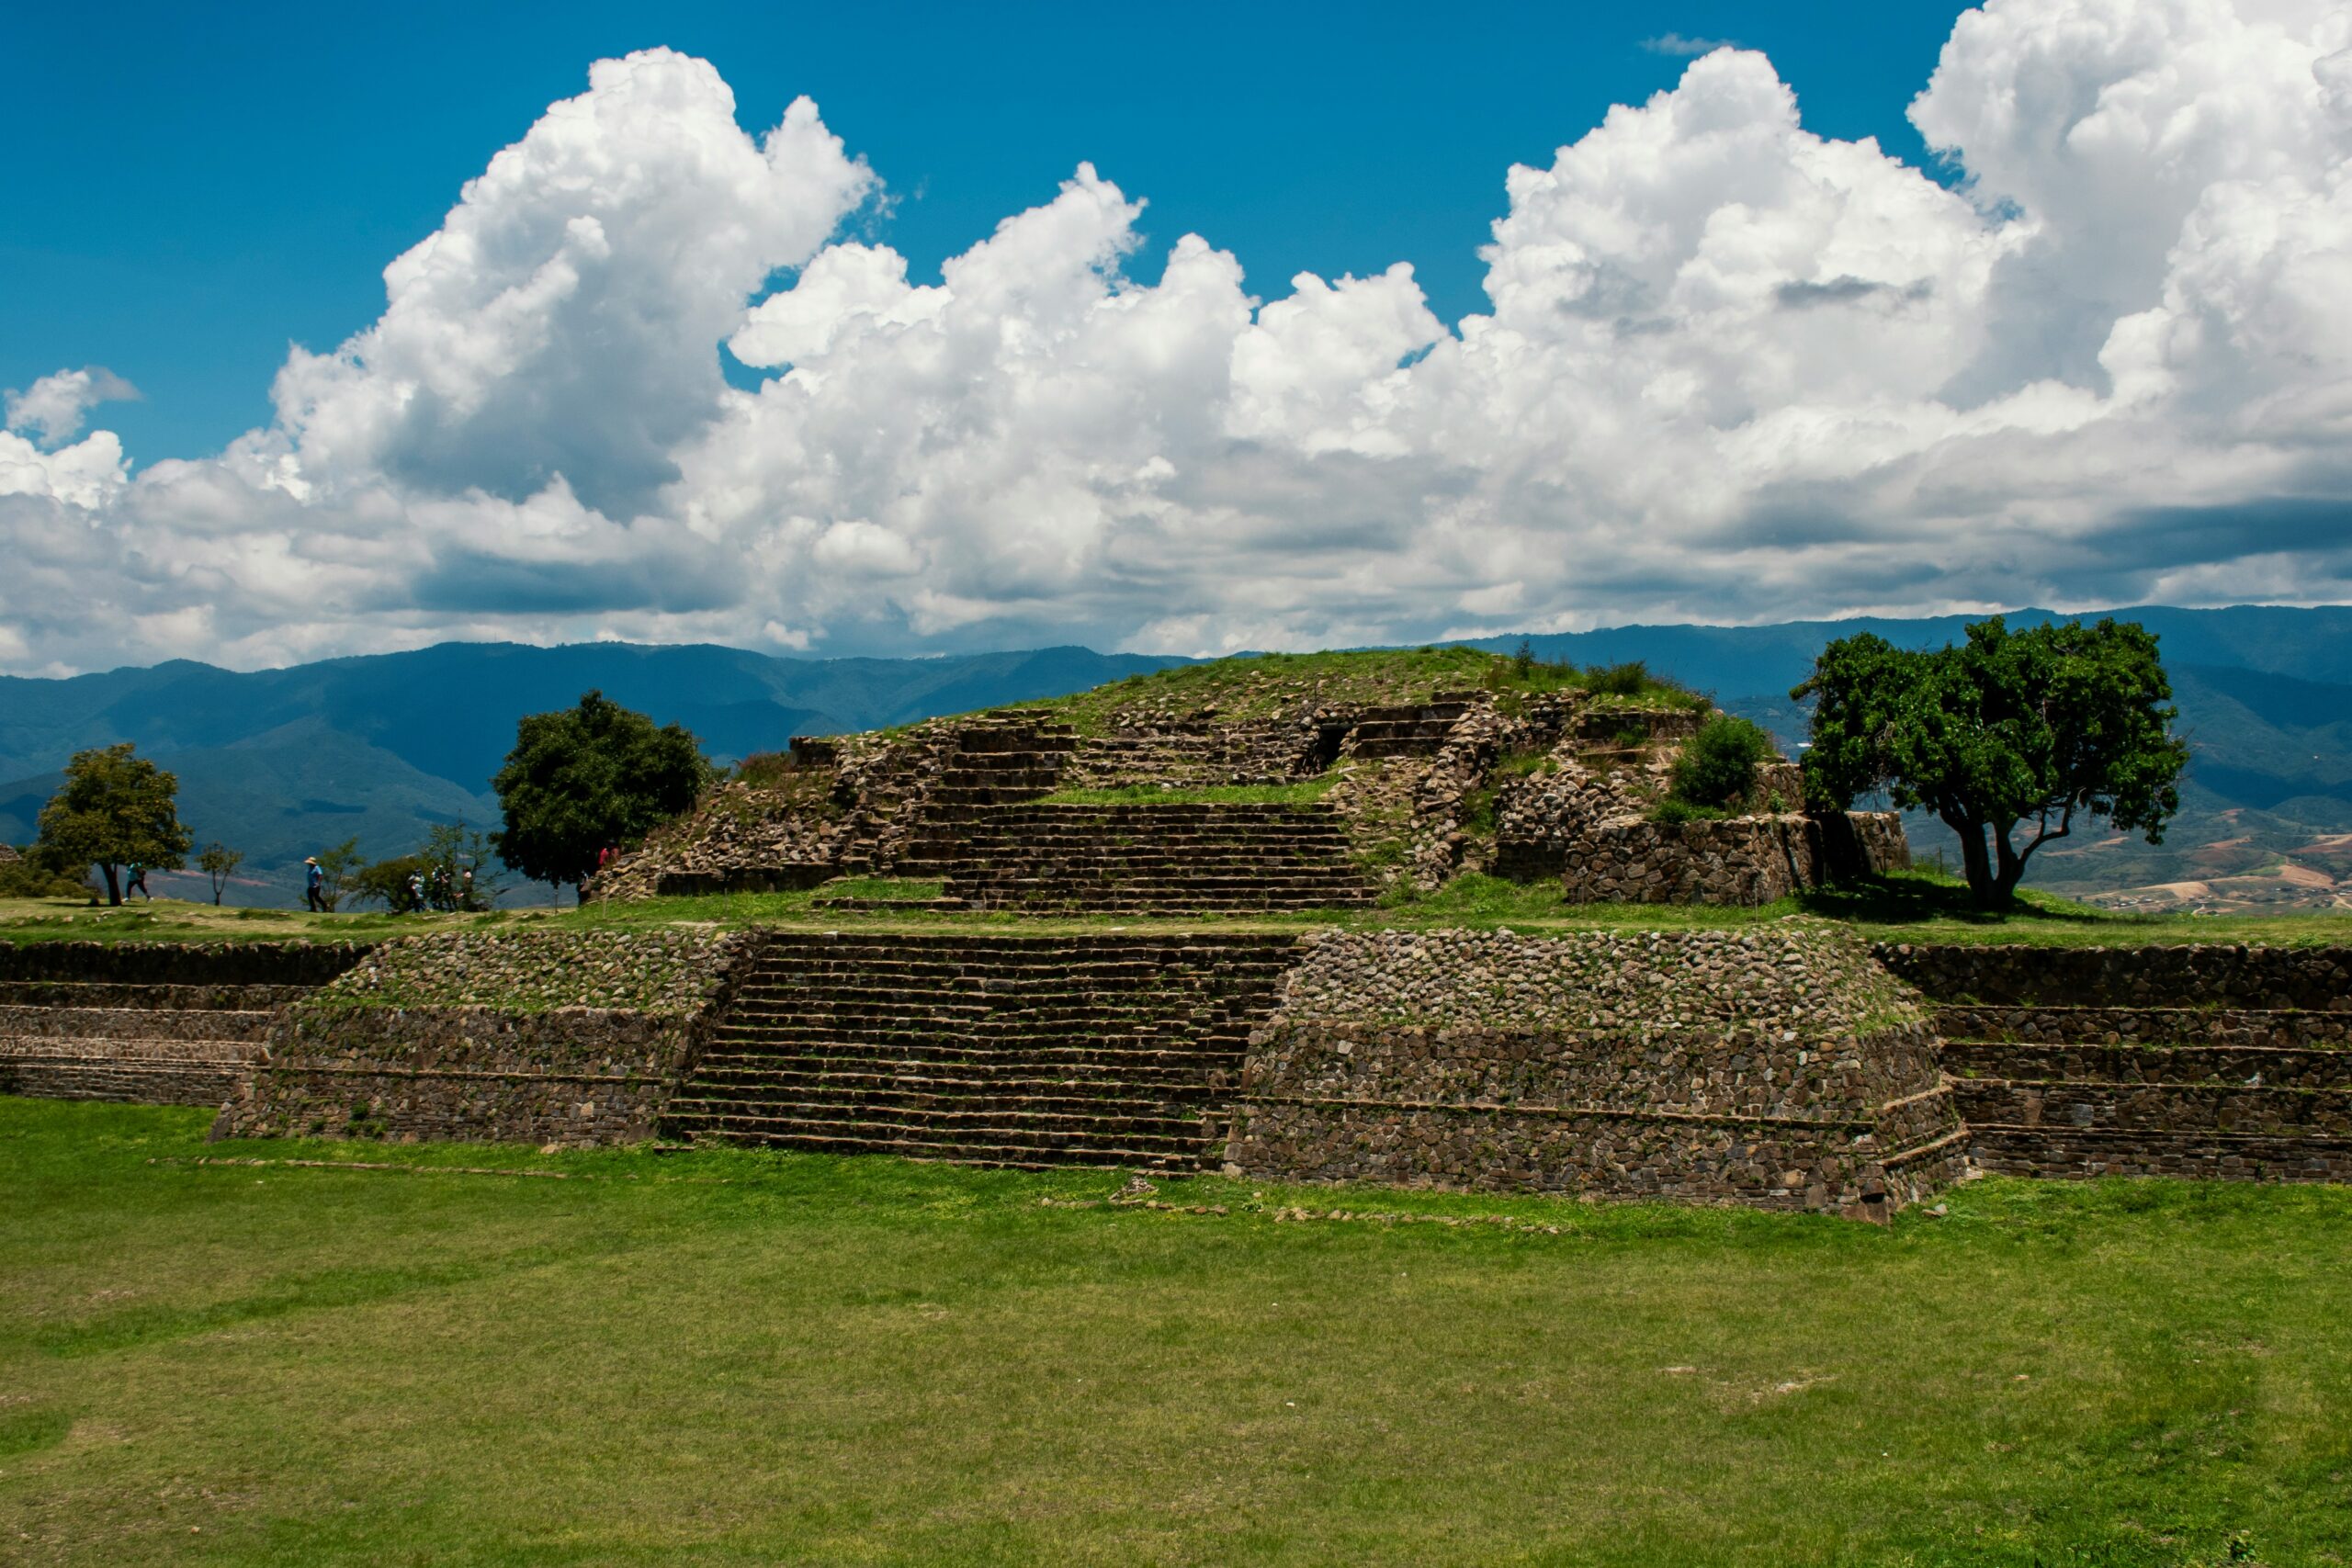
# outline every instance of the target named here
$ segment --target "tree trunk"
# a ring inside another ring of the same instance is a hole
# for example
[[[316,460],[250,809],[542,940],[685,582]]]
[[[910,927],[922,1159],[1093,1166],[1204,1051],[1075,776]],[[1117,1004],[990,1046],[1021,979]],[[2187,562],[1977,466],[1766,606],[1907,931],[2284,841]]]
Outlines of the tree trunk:
[[[1943,819],[1958,834],[1962,848],[1964,875],[1970,889],[1972,903],[1980,909],[1996,908],[1994,889],[1995,874],[1985,843],[1984,824],[1972,818],[1957,818],[1948,816]]]
[[[119,887],[118,867],[113,863],[100,863],[109,906],[119,907],[121,902],[121,895]]]
[[[2027,858],[2016,852],[2009,842],[2014,823],[1997,829],[1994,835],[1994,847],[1997,856],[1997,867],[1993,891],[1998,908],[2008,908],[2014,901],[2015,890],[2021,878]]]

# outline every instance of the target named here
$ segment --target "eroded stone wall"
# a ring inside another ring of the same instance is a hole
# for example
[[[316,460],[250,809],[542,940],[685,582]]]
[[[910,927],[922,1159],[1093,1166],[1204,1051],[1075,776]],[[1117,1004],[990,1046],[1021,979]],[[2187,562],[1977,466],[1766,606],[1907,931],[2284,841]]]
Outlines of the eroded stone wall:
[[[1899,943],[1878,949],[1887,967],[1937,1001],[2056,1003],[2118,1008],[2225,1008],[2352,1012],[2352,950],[2210,944],[2069,947]]]
[[[226,1135],[344,1135],[587,1145],[650,1137],[662,1108],[692,1065],[715,1010],[722,1004],[750,936],[739,934],[563,931],[422,937],[386,944],[343,977],[278,1017],[243,1093],[226,1109],[217,1132]]]
[[[216,1107],[229,1100],[261,1053],[273,1012],[356,964],[368,950],[366,944],[56,942],[0,947],[0,1094]]]
[[[2171,1176],[2241,1180],[2352,1180],[2352,954],[2341,949],[2273,949],[2217,945],[2085,949],[1895,945],[1880,948],[1881,958],[1937,998],[1936,1023],[1946,1040],[1941,1055],[1983,1168],[2036,1177]]]
[[[1964,1140],[1935,1063],[1933,1037],[1913,995],[1874,964],[1859,940],[1817,921],[1788,921],[1759,931],[1517,936],[1503,931],[1332,934],[1320,940],[1286,984],[1282,1007],[1251,1042],[1227,1159],[1234,1173],[1276,1179],[1358,1180],[1460,1188],[1504,1188],[1817,1209],[1883,1209],[1933,1190],[1959,1169]]]
[[[1844,878],[1908,866],[1908,846],[1896,814],[1850,812],[1733,818],[1680,822],[1622,821],[1597,826],[1564,851],[1563,895],[1573,903],[1635,902],[1755,906]]]

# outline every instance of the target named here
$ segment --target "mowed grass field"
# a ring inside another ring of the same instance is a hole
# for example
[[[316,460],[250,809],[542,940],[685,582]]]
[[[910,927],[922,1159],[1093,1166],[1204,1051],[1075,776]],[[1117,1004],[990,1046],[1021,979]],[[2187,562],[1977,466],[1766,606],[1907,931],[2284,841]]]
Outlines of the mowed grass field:
[[[832,1157],[201,1142],[206,1112],[0,1099],[0,1562],[29,1563],[1744,1563],[2284,1564],[2352,1562],[2352,1190],[1977,1181],[1886,1229],[1812,1216],[1198,1182],[1162,1184],[1159,1199],[1227,1213],[1058,1206],[1113,1193],[1113,1174],[1026,1175]],[[1513,1226],[1288,1217],[1290,1204],[1397,1215],[1510,1216]],[[382,1160],[391,1171],[198,1161]]]

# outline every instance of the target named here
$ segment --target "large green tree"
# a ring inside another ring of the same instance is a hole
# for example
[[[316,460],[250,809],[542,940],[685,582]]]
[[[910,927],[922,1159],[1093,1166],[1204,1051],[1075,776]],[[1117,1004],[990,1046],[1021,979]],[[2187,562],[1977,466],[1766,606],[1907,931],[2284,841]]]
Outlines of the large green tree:
[[[121,903],[120,867],[135,863],[159,869],[177,869],[193,844],[192,834],[179,821],[175,810],[176,776],[135,755],[132,742],[77,751],[66,765],[64,784],[39,815],[39,842],[59,861],[75,864],[95,864],[101,869],[109,905]]]
[[[2177,780],[2188,752],[2170,728],[2177,716],[2154,636],[2134,622],[2054,623],[2011,634],[1997,615],[1966,628],[1966,642],[1934,651],[1907,651],[1869,633],[1833,641],[1819,657],[1813,676],[1791,694],[1815,701],[1804,765],[1808,796],[1814,806],[1843,808],[1862,794],[1884,789],[1900,808],[1930,810],[1957,833],[1973,900],[1985,909],[2007,907],[2031,854],[2044,843],[2069,836],[2078,815],[2102,818],[2157,844],[2179,801]]]
[[[504,813],[504,826],[491,839],[503,861],[534,880],[578,884],[595,870],[601,851],[635,841],[659,823],[690,809],[711,773],[693,735],[675,724],[657,728],[648,716],[618,705],[591,690],[573,709],[524,716],[519,722],[517,742],[492,782]]]

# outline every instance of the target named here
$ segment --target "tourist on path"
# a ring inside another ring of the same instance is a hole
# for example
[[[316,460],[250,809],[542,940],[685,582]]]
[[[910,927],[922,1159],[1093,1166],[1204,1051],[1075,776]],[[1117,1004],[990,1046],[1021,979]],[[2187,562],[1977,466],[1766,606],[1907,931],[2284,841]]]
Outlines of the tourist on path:
[[[318,912],[329,912],[323,894],[323,873],[316,857],[306,857],[306,897],[309,909]]]

